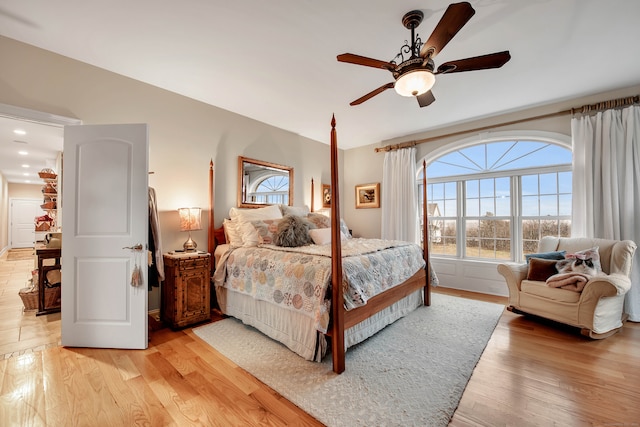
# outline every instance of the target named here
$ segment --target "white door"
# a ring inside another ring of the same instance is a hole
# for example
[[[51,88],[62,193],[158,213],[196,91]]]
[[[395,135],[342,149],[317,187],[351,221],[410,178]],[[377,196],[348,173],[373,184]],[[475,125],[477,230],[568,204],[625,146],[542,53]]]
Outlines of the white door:
[[[64,134],[63,171],[62,278],[62,345],[80,347],[121,348],[140,349],[147,348],[147,263],[148,207],[148,132],[145,124],[99,125],[66,126]],[[139,286],[133,286],[131,280],[137,265],[140,275]],[[126,248],[142,245],[143,250],[137,251]]]
[[[43,215],[45,212],[39,207],[43,203],[42,199],[20,199],[16,198],[11,200],[10,225],[11,229],[10,240],[10,248],[22,248],[33,247],[35,240],[35,217]]]

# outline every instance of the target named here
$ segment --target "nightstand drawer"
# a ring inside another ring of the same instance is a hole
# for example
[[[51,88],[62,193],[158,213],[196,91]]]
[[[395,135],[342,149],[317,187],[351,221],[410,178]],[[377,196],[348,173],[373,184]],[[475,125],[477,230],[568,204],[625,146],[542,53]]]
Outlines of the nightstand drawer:
[[[201,268],[206,268],[209,264],[209,257],[201,257],[199,258],[194,258],[179,260],[179,269],[182,270]]]

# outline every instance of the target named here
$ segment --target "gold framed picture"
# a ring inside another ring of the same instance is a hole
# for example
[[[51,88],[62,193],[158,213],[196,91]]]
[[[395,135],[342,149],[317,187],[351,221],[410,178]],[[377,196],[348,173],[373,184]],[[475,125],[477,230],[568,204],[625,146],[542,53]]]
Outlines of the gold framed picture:
[[[331,206],[331,186],[327,184],[322,184],[322,204],[323,208],[330,208]]]
[[[374,183],[372,184],[368,184],[356,185],[355,189],[356,193],[356,209],[365,208],[380,208],[380,183]]]

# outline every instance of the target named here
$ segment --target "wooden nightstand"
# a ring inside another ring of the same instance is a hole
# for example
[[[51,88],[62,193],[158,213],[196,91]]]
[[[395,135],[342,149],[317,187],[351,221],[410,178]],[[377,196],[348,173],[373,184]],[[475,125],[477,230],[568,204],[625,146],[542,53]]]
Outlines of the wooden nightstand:
[[[186,253],[164,254],[165,280],[162,284],[161,301],[161,320],[174,329],[180,328],[210,319],[210,253],[196,253]]]

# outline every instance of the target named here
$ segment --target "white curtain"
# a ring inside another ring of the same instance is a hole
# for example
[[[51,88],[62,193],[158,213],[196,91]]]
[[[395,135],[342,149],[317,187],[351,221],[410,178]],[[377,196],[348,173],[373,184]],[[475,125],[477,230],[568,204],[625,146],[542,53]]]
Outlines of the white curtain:
[[[573,151],[573,201],[572,236],[578,236],[622,240],[629,239],[640,245],[640,106],[632,106],[622,109],[606,110],[595,115],[573,118],[571,122]],[[640,254],[636,252],[632,269],[632,286],[625,298],[625,310],[629,315],[629,320],[640,322]]]
[[[419,243],[418,202],[418,191],[416,177],[415,147],[385,152],[383,171],[383,181],[381,187],[382,219],[381,237],[385,239],[400,240]]]

